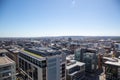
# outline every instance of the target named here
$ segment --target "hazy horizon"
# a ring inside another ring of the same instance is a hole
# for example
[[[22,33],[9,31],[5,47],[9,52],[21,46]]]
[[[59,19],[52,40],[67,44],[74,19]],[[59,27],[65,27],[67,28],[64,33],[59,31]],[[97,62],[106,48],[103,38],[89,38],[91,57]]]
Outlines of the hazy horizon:
[[[69,38],[72,37],[70,38],[75,37],[79,37],[77,38],[84,37],[100,37],[98,38],[102,37],[106,37],[104,38],[108,37],[109,39],[109,37],[113,38],[111,37],[116,38],[120,38],[120,36],[78,36],[80,35],[76,36],[78,35],[73,36],[71,35],[72,36],[68,35],[66,36],[41,36],[35,37],[37,36],[29,37],[17,37],[19,36],[15,37],[14,36],[12,37],[0,37],[1,38],[53,38],[51,37],[55,38],[60,37],[58,38],[62,37],[61,38],[67,37],[65,38]]]
[[[0,37],[39,37],[64,36],[120,36],[120,0],[19,0],[21,1],[15,0],[1,0],[0,3]]]

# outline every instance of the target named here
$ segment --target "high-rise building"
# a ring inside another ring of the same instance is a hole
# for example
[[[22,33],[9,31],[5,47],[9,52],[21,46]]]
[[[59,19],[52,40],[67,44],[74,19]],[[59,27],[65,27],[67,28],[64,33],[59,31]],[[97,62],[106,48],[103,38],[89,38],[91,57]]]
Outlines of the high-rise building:
[[[85,71],[90,72],[95,72],[96,71],[98,62],[96,61],[98,61],[97,58],[97,51],[95,49],[85,48],[79,48],[81,49],[76,49],[75,54],[75,60],[82,62],[86,63],[85,64]]]
[[[87,50],[86,48],[79,48],[75,50],[75,60],[83,62],[83,54],[88,51]]]
[[[0,49],[0,80],[16,80],[16,66],[14,61],[9,58],[3,53],[2,53]]]
[[[24,76],[25,80],[27,79],[32,80],[66,80],[66,72],[65,68],[66,64],[66,55],[60,51],[56,51],[52,49],[48,48],[44,48],[40,47],[41,48],[29,48],[21,50],[18,56],[19,60],[19,66],[20,70],[24,73],[25,77]]]

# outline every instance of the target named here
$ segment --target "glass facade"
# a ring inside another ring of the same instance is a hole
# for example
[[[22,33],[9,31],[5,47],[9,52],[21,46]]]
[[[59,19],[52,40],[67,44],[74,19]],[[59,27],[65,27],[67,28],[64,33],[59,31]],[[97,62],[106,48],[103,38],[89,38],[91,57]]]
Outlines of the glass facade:
[[[75,60],[80,61],[80,57],[81,53],[80,55],[80,50],[76,50],[75,53]]]
[[[87,72],[95,72],[97,68],[98,61],[96,60],[98,60],[97,57],[97,52],[98,51],[94,50],[89,49],[91,50],[84,48],[79,48],[81,49],[76,49],[75,54],[75,60],[82,62],[84,62],[86,64],[85,69]]]
[[[57,78],[56,73],[57,75],[57,70],[56,69],[58,68],[54,67],[50,67],[48,68],[48,72],[49,76],[48,74],[48,80],[57,80]]]
[[[50,58],[52,59],[48,59],[47,65],[48,71],[48,80],[57,80],[57,63],[56,65],[57,59],[55,58]]]
[[[92,72],[96,71],[97,67],[97,57],[96,53],[84,53],[83,56],[83,62],[86,64],[85,69],[87,72]]]

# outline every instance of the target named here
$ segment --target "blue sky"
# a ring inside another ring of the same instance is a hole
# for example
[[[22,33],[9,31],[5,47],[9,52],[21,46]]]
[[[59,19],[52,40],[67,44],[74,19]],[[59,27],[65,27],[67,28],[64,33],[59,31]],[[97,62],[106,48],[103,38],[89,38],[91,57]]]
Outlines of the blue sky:
[[[0,0],[0,37],[32,37],[51,36],[65,36],[69,35],[76,36],[120,36],[120,0]]]

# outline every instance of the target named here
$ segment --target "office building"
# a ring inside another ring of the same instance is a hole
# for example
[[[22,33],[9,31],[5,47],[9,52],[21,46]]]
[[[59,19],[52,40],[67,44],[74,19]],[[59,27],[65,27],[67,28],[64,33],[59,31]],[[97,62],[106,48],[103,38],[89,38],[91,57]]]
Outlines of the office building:
[[[97,51],[95,49],[85,48],[79,48],[81,49],[76,49],[75,54],[75,60],[82,62],[86,63],[85,64],[85,71],[90,72],[95,72],[97,69],[98,60],[97,57]]]
[[[4,51],[6,50],[0,50],[0,80],[16,80],[16,67],[15,62],[6,56],[5,53],[1,53]],[[1,52],[1,51],[2,51],[2,52]]]
[[[19,67],[20,69],[23,73],[25,75],[24,78],[25,80],[29,79],[27,80],[66,80],[66,72],[65,68],[66,64],[66,58],[65,54],[59,51],[56,51],[50,48],[46,48],[41,47],[37,48],[30,48],[24,49],[20,51],[18,56],[19,60]]]

